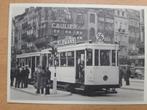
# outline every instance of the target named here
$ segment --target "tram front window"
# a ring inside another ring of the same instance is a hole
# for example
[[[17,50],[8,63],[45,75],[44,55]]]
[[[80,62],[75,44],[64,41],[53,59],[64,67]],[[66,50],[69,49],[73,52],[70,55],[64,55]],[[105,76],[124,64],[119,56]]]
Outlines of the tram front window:
[[[87,60],[86,58],[87,62],[87,66],[92,66],[92,49],[87,49]]]
[[[49,66],[53,66],[53,56],[50,54],[48,54],[48,62]]]
[[[95,66],[98,66],[99,64],[99,50],[95,50]]]
[[[112,50],[112,66],[115,66],[116,65],[116,61],[115,60],[116,54],[115,50]]]
[[[101,50],[100,53],[100,62],[101,66],[109,66],[110,64],[110,60],[109,55],[110,57],[110,51],[108,50]]]
[[[62,66],[66,66],[66,54],[67,53],[63,52],[61,53],[60,53],[61,65]]]
[[[67,52],[67,54],[68,66],[74,66],[74,52],[73,51],[71,52]]]

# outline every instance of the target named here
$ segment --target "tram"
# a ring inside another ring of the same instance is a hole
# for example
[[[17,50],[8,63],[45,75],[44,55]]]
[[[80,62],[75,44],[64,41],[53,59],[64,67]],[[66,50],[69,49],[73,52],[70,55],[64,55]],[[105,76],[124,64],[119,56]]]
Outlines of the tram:
[[[88,93],[93,91],[97,91],[104,90],[106,91],[112,88],[119,88],[119,77],[118,56],[118,52],[119,46],[116,44],[95,43],[94,43],[80,43],[82,44],[77,44],[61,46],[57,47],[57,53],[56,57],[53,56],[50,51],[51,50],[50,48],[42,50],[42,51],[37,53],[25,54],[17,55],[17,57],[18,61],[22,63],[22,59],[26,64],[30,62],[33,64],[29,64],[30,68],[34,71],[36,66],[40,63],[44,66],[48,67],[52,74],[51,75],[51,80],[53,80],[55,76],[57,79],[58,84],[65,85],[63,86],[67,89],[74,91],[76,89],[80,89]]]

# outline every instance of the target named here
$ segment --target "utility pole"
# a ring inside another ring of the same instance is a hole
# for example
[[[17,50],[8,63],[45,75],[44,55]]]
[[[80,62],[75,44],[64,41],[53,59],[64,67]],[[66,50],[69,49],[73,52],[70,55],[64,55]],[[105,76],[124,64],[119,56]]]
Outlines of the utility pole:
[[[53,64],[55,68],[53,69],[55,69],[54,73],[53,84],[53,93],[56,94],[57,94],[57,83],[56,70],[56,64],[57,66],[56,59],[57,55],[57,51],[56,44],[57,46],[56,42],[55,44],[51,46],[52,45],[48,45],[52,48],[51,49],[50,51],[53,56]],[[56,40],[57,42],[58,36],[55,36],[54,40],[55,38],[55,42]],[[54,36],[53,35],[53,37],[54,37]]]

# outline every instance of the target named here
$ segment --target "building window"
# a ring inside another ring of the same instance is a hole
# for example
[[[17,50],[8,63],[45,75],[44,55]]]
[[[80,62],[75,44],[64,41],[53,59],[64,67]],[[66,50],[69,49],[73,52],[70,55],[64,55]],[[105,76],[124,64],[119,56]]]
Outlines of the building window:
[[[77,24],[82,25],[84,24],[84,18],[82,14],[80,12],[77,16],[76,21]]]
[[[95,30],[96,29],[92,28],[90,30],[90,37],[94,37],[95,35]]]
[[[90,14],[90,23],[95,23],[95,14]]]

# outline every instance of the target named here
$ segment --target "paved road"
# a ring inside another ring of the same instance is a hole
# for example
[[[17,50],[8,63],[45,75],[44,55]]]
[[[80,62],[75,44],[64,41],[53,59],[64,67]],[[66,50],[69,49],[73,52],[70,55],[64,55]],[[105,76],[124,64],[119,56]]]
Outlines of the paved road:
[[[48,96],[42,95],[44,96],[32,94],[26,92],[20,91],[14,88],[11,88],[10,91],[10,99],[14,100],[18,100],[30,102],[37,101],[46,101],[48,104],[49,102],[60,103],[61,101],[65,101],[67,103],[71,103],[71,101],[73,101],[77,103],[77,102],[84,103],[84,102],[99,103],[99,102],[102,103],[107,101],[109,103],[114,102],[118,103],[119,102],[125,103],[129,102],[128,103],[133,101],[134,102],[143,101],[143,91],[134,90],[124,89],[120,89],[116,90],[119,92],[117,94],[101,95],[103,96],[98,95],[92,96],[85,96],[78,94],[72,94],[65,96]]]

